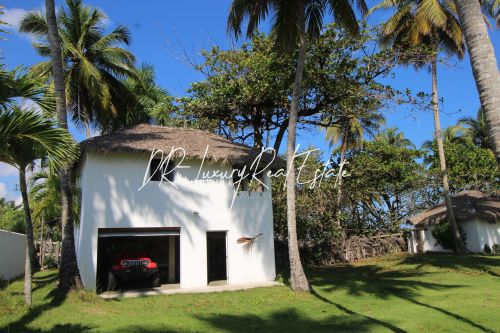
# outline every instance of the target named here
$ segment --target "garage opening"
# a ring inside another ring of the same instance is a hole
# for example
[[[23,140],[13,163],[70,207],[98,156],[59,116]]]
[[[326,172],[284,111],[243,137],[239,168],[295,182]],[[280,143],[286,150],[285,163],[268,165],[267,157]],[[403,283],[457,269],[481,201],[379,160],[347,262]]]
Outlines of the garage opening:
[[[117,290],[153,288],[162,286],[173,287],[180,283],[180,228],[98,228],[97,273],[97,292]]]
[[[227,284],[227,270],[226,237],[226,232],[207,232],[207,279],[209,285]]]

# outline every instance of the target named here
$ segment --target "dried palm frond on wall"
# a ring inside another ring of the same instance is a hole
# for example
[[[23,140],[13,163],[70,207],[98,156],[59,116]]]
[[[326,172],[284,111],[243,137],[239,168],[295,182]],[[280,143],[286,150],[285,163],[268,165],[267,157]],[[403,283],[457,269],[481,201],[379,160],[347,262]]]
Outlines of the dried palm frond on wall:
[[[249,253],[252,249],[254,245],[257,238],[263,235],[263,233],[260,233],[253,237],[242,237],[236,240],[238,244],[243,244],[242,248],[245,253]]]

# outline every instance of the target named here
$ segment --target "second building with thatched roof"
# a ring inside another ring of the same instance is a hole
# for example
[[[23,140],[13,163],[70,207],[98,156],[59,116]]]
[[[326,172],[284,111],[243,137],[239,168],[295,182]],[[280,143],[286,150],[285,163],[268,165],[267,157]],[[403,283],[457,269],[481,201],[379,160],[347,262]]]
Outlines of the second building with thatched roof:
[[[452,204],[455,217],[462,230],[465,235],[467,250],[474,252],[482,252],[486,244],[491,248],[496,244],[500,244],[500,200],[497,199],[478,191],[463,191],[452,197]],[[435,252],[449,252],[449,249],[444,249],[438,242],[433,235],[433,231],[436,226],[441,223],[447,223],[447,211],[444,202],[425,210],[407,221],[414,227],[410,234],[408,247],[410,253]]]

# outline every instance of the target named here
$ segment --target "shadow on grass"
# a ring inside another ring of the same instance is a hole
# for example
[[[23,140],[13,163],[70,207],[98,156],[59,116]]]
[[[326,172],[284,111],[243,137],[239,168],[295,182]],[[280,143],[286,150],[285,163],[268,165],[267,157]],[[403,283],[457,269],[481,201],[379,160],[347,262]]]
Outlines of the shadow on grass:
[[[393,328],[390,324],[375,320],[358,314],[354,312],[347,312],[340,308],[338,308],[346,314],[338,315],[331,315],[322,319],[315,319],[303,315],[293,308],[272,312],[264,318],[259,316],[249,314],[241,315],[215,315],[207,317],[196,317],[201,321],[205,322],[212,326],[216,331],[221,330],[231,332],[369,332],[378,326],[383,326],[389,328]],[[404,331],[394,328],[394,332],[404,332]]]
[[[380,266],[374,265],[353,266],[348,264],[322,269],[313,269],[311,283],[316,286],[323,292],[332,292],[336,290],[345,290],[349,295],[358,296],[369,294],[381,299],[387,299],[391,297],[397,297],[418,305],[434,310],[460,321],[484,332],[493,332],[493,330],[460,315],[430,304],[423,303],[415,299],[421,296],[420,291],[425,289],[430,290],[444,290],[462,287],[461,285],[445,285],[422,281],[422,277],[429,274],[418,270],[425,265],[431,265],[443,268],[453,268],[457,269],[465,267],[484,271],[499,261],[492,260],[474,260],[479,258],[467,258],[452,256],[444,259],[439,255],[409,256],[398,264],[413,264],[417,267],[395,270],[387,270]],[[342,310],[343,306],[330,300],[316,291],[312,294],[324,302],[333,305]],[[385,326],[397,333],[396,327]]]
[[[460,256],[452,254],[440,253],[434,253],[430,254],[423,254],[404,257],[406,258],[400,262],[403,264],[412,264],[417,265],[417,269],[427,266],[431,266],[440,268],[455,269],[457,270],[462,269],[467,269],[476,270],[487,273],[495,277],[500,277],[500,258],[498,257],[477,256],[465,255]]]
[[[54,333],[61,333],[70,332],[79,333],[90,332],[91,328],[90,327],[78,324],[70,324],[56,325],[49,330],[36,329],[29,327],[29,324],[35,320],[45,311],[47,311],[59,306],[63,303],[67,296],[67,292],[54,288],[50,292],[44,299],[45,302],[34,306],[26,311],[27,312],[16,321],[0,328],[0,332],[7,332],[12,333],[16,332],[29,333],[45,333],[49,332]],[[40,289],[57,280],[57,272],[56,272],[43,276],[33,277],[33,291]]]

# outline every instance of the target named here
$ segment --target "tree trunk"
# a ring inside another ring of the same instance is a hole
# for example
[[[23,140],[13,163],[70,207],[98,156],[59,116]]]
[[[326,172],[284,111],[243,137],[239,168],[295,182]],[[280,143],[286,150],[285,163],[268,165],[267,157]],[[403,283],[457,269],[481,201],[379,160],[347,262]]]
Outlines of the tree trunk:
[[[337,185],[338,187],[338,191],[337,195],[335,225],[336,228],[340,234],[340,254],[344,260],[347,260],[347,253],[345,252],[346,248],[346,234],[341,225],[340,207],[341,203],[342,193],[342,177],[339,177]],[[344,129],[342,136],[340,164],[343,168],[343,162],[344,162],[348,144],[349,128],[348,123]]]
[[[33,228],[29,203],[27,191],[26,178],[26,169],[23,165],[19,170],[19,174],[20,188],[22,196],[23,203],[25,215],[26,229],[26,248],[25,265],[24,288],[24,301],[27,306],[31,306],[32,302],[32,283],[33,259],[35,256]]]
[[[70,184],[70,170],[61,169],[59,172],[61,188],[61,206],[62,214],[61,218],[62,224],[62,242],[61,259],[59,273],[59,288],[66,290],[76,285],[80,285],[80,279],[76,259],[74,241],[72,207],[72,196]],[[58,121],[58,127],[68,129],[67,118],[64,71],[63,66],[61,48],[61,41],[58,32],[55,11],[54,0],[45,0],[48,29],[48,37],[51,54],[51,58],[54,81],[56,102],[56,109]]]
[[[289,121],[287,118],[281,125],[279,129],[274,143],[273,148],[275,151],[277,156],[279,154],[279,150],[285,133],[289,123]]]
[[[288,242],[290,266],[290,280],[292,290],[299,291],[309,291],[310,287],[302,266],[298,245],[297,237],[296,218],[296,209],[295,180],[294,157],[296,142],[296,131],[298,112],[298,106],[301,94],[304,67],[306,51],[306,43],[304,14],[301,9],[302,22],[300,28],[299,50],[297,66],[295,76],[289,120],[288,129],[287,149],[286,153],[287,161],[287,175],[286,179],[287,195],[287,214]]]
[[[489,130],[489,134],[495,154],[497,162],[500,166],[500,76],[494,50],[488,34],[486,26],[480,6],[479,1],[463,0],[455,0],[460,21],[464,34],[470,57],[471,64],[482,107],[484,108]]]
[[[435,58],[431,63],[432,69],[432,99],[436,140],[438,148],[438,154],[442,179],[444,193],[448,219],[453,239],[455,243],[456,252],[461,253],[465,253],[465,247],[461,237],[456,223],[449,191],[449,186],[445,158],[444,148],[439,115],[438,104],[437,79],[437,62]]]

